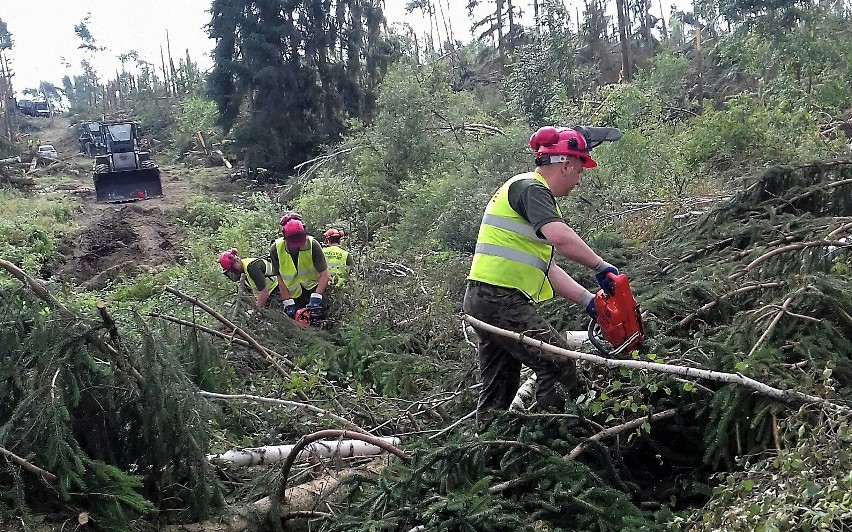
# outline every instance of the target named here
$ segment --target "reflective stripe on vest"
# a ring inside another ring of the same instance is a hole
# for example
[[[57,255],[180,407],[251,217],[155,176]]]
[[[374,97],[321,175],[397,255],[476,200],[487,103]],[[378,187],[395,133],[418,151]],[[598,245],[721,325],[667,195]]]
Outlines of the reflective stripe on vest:
[[[285,238],[279,238],[275,241],[275,245],[278,257],[279,270],[276,274],[280,274],[293,299],[298,298],[301,294],[303,289],[311,290],[318,285],[319,274],[313,262],[312,251],[314,239],[309,235],[305,243],[299,251],[298,256],[298,266],[294,264],[291,256],[287,249]]]
[[[544,301],[553,297],[553,290],[547,276],[554,249],[548,242],[537,235],[532,225],[510,206],[508,196],[510,186],[515,182],[526,179],[534,179],[546,187],[546,182],[540,174],[532,172],[515,176],[502,185],[492,197],[485,209],[478,235],[473,262],[468,279],[479,281],[485,283],[519,290],[536,302]],[[561,216],[561,212],[557,204],[557,213]]]
[[[248,273],[248,268],[251,263],[256,260],[262,260],[265,267],[265,271],[264,275],[266,279],[266,283],[265,287],[271,292],[278,286],[278,280],[272,270],[272,266],[271,262],[264,259],[252,258],[241,259],[244,276],[244,281],[247,287],[256,292],[263,290],[257,287],[254,281]]]
[[[349,252],[337,246],[328,246],[323,249],[325,255],[329,273],[329,284],[333,286],[344,286],[347,279],[348,273],[347,260]]]

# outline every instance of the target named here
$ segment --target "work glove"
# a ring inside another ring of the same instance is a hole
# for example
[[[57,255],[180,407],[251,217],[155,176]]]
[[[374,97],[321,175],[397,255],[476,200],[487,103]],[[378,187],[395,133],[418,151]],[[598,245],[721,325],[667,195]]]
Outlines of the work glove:
[[[596,320],[597,316],[597,315],[594,298],[587,305],[585,311],[586,309],[587,314],[594,320]]]
[[[283,301],[283,310],[286,315],[291,318],[295,318],[296,313],[297,311],[297,307],[295,302],[293,298]]]
[[[608,279],[607,275],[611,273],[617,276],[620,272],[616,267],[606,262],[601,259],[597,266],[595,268],[595,275],[598,285],[608,294],[613,294],[613,285],[612,281]]]
[[[310,297],[309,301],[305,307],[310,311],[312,317],[321,318],[324,314],[324,309],[323,298],[322,294],[317,293],[313,293]]]

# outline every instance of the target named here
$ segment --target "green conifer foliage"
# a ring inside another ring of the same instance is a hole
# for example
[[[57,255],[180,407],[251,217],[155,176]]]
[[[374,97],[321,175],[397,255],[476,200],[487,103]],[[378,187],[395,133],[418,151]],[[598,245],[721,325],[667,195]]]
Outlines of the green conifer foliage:
[[[497,432],[491,432],[478,439],[463,439],[444,446],[421,450],[407,467],[398,463],[374,479],[355,479],[347,500],[346,513],[326,529],[335,531],[408,530],[418,525],[439,530],[484,530],[509,531],[558,530],[594,531],[615,530],[664,530],[655,516],[634,506],[629,496],[608,482],[610,463],[591,468],[579,462],[563,460],[562,455],[579,442],[583,423],[577,419],[537,420],[516,418],[500,422],[500,439],[488,439]],[[495,488],[505,482],[509,485],[502,489]]]
[[[630,278],[636,278],[637,296],[660,330],[652,336],[652,351],[663,354],[690,352],[689,360],[709,368],[742,373],[783,388],[796,389],[825,397],[846,396],[852,391],[852,343],[849,339],[852,332],[852,293],[847,273],[849,260],[841,241],[834,251],[821,241],[838,241],[847,231],[830,234],[852,216],[852,189],[846,182],[852,175],[852,161],[831,162],[772,167],[761,174],[744,180],[738,192],[696,221],[659,237],[651,252],[658,260],[636,262]],[[773,448],[778,419],[786,417],[786,408],[733,387],[710,386],[716,390],[706,411],[705,458],[710,464],[733,466],[735,456]],[[822,373],[831,368],[831,382],[827,382]],[[700,311],[700,307],[714,300],[718,303]]]
[[[28,290],[11,288],[7,283],[0,292],[0,343],[5,351],[0,363],[0,445],[56,477],[54,483],[24,471],[17,473],[15,463],[5,461],[0,472],[0,493],[18,509],[34,508],[40,512],[63,511],[87,511],[94,526],[102,530],[128,530],[132,519],[160,510],[164,520],[201,518],[209,514],[218,497],[218,489],[205,458],[209,437],[206,421],[211,413],[194,392],[194,387],[182,365],[198,339],[191,337],[166,342],[139,320],[121,327],[117,337],[101,336],[101,322],[51,310]],[[97,349],[98,339],[115,351]]]

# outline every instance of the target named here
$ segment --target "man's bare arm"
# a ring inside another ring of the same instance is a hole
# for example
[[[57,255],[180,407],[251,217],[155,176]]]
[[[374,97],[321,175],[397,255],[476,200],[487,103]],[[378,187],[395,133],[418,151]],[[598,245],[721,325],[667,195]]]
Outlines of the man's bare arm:
[[[552,261],[547,275],[556,294],[572,302],[580,304],[584,309],[594,296],[591,293],[578,283],[560,267]]]
[[[554,221],[546,224],[541,227],[540,231],[549,242],[553,245],[557,252],[566,258],[574,262],[592,269],[596,268],[601,261],[601,257],[588,246],[576,232],[563,222],[558,221]]]

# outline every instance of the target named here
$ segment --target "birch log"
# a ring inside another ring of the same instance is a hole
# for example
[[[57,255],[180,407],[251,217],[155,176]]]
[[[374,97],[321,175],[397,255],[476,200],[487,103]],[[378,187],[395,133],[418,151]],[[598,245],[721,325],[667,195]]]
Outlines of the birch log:
[[[284,494],[285,505],[281,507],[282,517],[300,512],[315,510],[324,502],[336,502],[344,493],[339,487],[343,480],[354,475],[377,475],[387,465],[387,458],[378,457],[368,465],[357,468],[350,468],[339,471],[328,470],[321,477],[287,489]],[[260,529],[262,522],[270,510],[271,502],[268,496],[253,503],[229,508],[223,516],[203,522],[179,525],[168,525],[163,528],[164,532],[248,532]],[[309,526],[299,526],[300,523],[288,521],[288,530],[308,530]]]
[[[737,373],[729,373],[675,365],[633,360],[613,359],[591,354],[564,349],[524,335],[494,326],[467,315],[462,315],[463,319],[477,328],[502,336],[514,339],[540,349],[545,356],[558,363],[572,360],[582,360],[587,362],[612,368],[622,368],[651,371],[676,375],[683,377],[738,384],[779,401],[820,405],[845,413],[852,412],[849,407],[828,401],[823,398],[794,390],[782,390]]]
[[[295,445],[280,445],[232,450],[220,454],[208,455],[208,461],[218,463],[228,463],[241,466],[266,465],[286,460],[292,452]],[[377,455],[383,451],[377,446],[358,440],[326,440],[312,443],[299,452],[297,458],[303,460],[312,455],[316,455],[324,458],[335,457],[346,458],[356,456],[364,456]],[[382,437],[378,439],[396,447],[400,444],[399,438]]]

